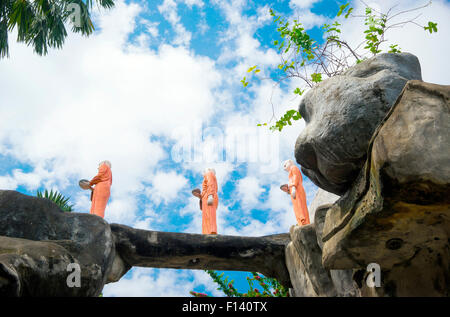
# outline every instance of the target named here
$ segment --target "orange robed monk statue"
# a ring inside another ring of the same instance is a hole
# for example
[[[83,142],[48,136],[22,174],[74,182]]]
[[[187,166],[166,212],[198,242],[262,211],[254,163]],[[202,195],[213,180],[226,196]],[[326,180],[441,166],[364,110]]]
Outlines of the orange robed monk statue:
[[[217,191],[218,190],[217,181],[215,174],[215,170],[211,168],[205,169],[203,174],[204,178],[202,185],[202,191],[199,189],[193,189],[192,194],[200,199],[200,208],[202,211],[202,234],[217,234],[216,212],[219,201]]]
[[[280,188],[287,193],[290,194],[293,205],[295,215],[299,226],[310,224],[309,215],[307,207],[306,198],[306,194],[302,185],[302,177],[301,173],[299,169],[292,160],[288,160],[283,163],[283,169],[289,173],[289,184],[282,185]]]
[[[109,161],[102,161],[99,165],[98,169],[98,173],[91,181],[85,180],[80,180],[79,185],[84,189],[91,189],[91,208],[90,213],[104,218],[105,209],[110,196],[110,188],[112,183],[112,179],[111,164]],[[92,187],[93,184],[96,187]]]

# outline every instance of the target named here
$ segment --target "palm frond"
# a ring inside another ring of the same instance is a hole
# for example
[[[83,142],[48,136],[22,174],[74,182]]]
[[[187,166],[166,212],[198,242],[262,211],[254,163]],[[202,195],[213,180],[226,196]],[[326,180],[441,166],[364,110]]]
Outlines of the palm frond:
[[[72,209],[73,205],[69,205],[69,201],[70,197],[64,197],[60,192],[51,190],[50,193],[46,188],[44,192],[42,192],[38,190],[36,196],[40,198],[43,198],[48,199],[52,201],[58,205],[62,211],[68,212],[72,211]]]
[[[61,49],[68,34],[64,24],[73,16],[73,11],[68,9],[75,4],[79,6],[79,25],[72,24],[72,31],[87,36],[93,33],[95,29],[91,19],[91,10],[95,2],[101,8],[109,9],[114,7],[114,0],[0,0],[0,58],[9,57],[8,35],[15,29],[17,30],[17,41],[21,42],[33,47],[34,52],[40,55],[47,55],[49,48]]]

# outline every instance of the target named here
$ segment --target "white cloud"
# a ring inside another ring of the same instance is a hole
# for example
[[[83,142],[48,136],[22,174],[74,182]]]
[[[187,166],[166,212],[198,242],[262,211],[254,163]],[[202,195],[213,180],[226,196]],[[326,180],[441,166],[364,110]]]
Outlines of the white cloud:
[[[177,12],[177,5],[176,1],[172,0],[165,0],[158,8],[159,11],[172,26],[176,34],[176,38],[172,41],[174,45],[180,45],[189,46],[192,37],[192,33],[188,31],[185,27],[181,22],[181,19]],[[185,1],[188,6],[197,5],[199,4],[199,1],[191,0],[187,0]]]
[[[214,112],[213,103],[213,90],[221,83],[221,76],[209,58],[196,56],[185,48],[162,45],[156,51],[126,42],[142,9],[136,4],[127,4],[119,0],[114,8],[95,17],[99,30],[88,39],[73,34],[69,35],[63,50],[50,51],[47,57],[36,56],[29,47],[10,41],[11,57],[2,61],[0,84],[0,146],[2,154],[10,156],[19,162],[33,166],[30,172],[18,170],[12,175],[2,175],[0,179],[3,188],[16,188],[19,184],[35,189],[39,184],[63,189],[69,186],[77,186],[78,179],[85,178],[89,179],[96,175],[98,162],[107,159],[111,161],[113,174],[112,197],[106,211],[106,220],[133,223],[137,209],[136,195],[143,192],[144,184],[155,171],[160,160],[167,159],[160,140],[150,138],[157,135],[164,140],[171,137],[171,131],[186,122],[208,119]],[[79,198],[76,205],[84,211],[88,208],[85,199]],[[162,191],[157,192],[161,199],[172,199]],[[27,69],[24,77],[22,69]]]
[[[140,23],[144,25],[145,26],[148,33],[149,34],[154,38],[157,38],[159,35],[159,28],[158,30],[159,23],[157,22],[152,22],[148,20],[144,19],[141,19]]]
[[[167,204],[180,196],[180,191],[187,185],[188,181],[185,177],[173,171],[167,172],[159,172],[155,174],[152,178],[152,187],[146,189],[146,193],[149,198],[157,205],[163,202]]]
[[[257,65],[262,68],[268,65],[274,65],[278,60],[278,56],[274,49],[264,49],[255,37],[255,33],[257,29],[269,23],[271,19],[268,6],[258,7],[256,16],[249,16],[242,13],[245,8],[246,1],[239,0],[227,1],[216,1],[216,3],[222,11],[226,19],[230,25],[221,38],[221,42],[227,43],[222,52],[218,60],[219,62],[224,63],[231,61],[239,61],[238,65],[231,70],[235,73],[232,78],[241,77],[250,66]]]
[[[255,127],[257,123],[266,122],[272,116],[271,99],[278,117],[287,110],[297,108],[300,99],[293,99],[291,92],[298,84],[290,81],[284,90],[271,80],[256,82],[248,91],[251,96],[236,104],[241,97],[236,78],[242,78],[247,68],[256,64],[262,67],[275,65],[280,59],[274,50],[263,47],[255,35],[257,30],[272,22],[266,6],[259,7],[255,16],[245,15],[246,1],[214,2],[221,8],[230,27],[222,33],[222,53],[218,61],[195,55],[189,48],[191,34],[181,22],[177,7],[181,2],[190,7],[204,7],[203,1],[193,0],[177,1],[165,0],[158,9],[172,26],[177,35],[171,45],[161,44],[155,51],[148,48],[149,38],[163,37],[158,24],[140,18],[142,5],[117,1],[116,8],[96,16],[97,32],[89,38],[70,35],[62,51],[52,51],[44,58],[34,55],[29,48],[11,41],[11,58],[0,63],[0,152],[32,167],[30,173],[19,169],[0,176],[0,188],[16,188],[21,185],[33,190],[38,186],[62,189],[77,185],[78,179],[94,177],[99,160],[110,159],[113,164],[113,182],[111,199],[106,211],[106,220],[151,230],[160,219],[155,203],[175,203],[181,192],[183,199],[178,215],[193,219],[190,223],[182,225],[185,232],[201,232],[201,212],[198,208],[198,199],[190,195],[190,187],[200,187],[202,183],[190,184],[185,176],[173,172],[161,172],[161,161],[173,159],[164,147],[175,140],[187,145],[186,140],[172,133],[184,126],[190,132],[192,123],[215,125],[226,135],[226,127],[233,129]],[[281,161],[293,157],[293,145],[305,123],[300,121],[278,133],[272,133],[266,128],[258,128],[268,146],[265,152],[276,153],[275,168],[262,174],[260,162],[221,162],[213,145],[217,145],[217,139],[202,139],[194,151],[202,160],[179,164],[185,171],[200,174],[206,166],[215,167],[219,186],[218,230],[222,234],[256,236],[285,232],[296,222],[290,198],[278,188],[288,181],[287,173],[281,169]],[[446,58],[448,43],[445,32],[449,27],[449,8],[443,1],[435,1],[425,16],[438,23],[439,33],[430,35],[422,30],[404,32],[406,28],[396,30],[388,36],[404,50],[416,54],[420,59],[425,80],[447,84],[450,71]],[[215,287],[203,271],[186,272],[134,268],[129,277],[105,287],[104,296],[187,296],[190,290],[202,283],[213,292]],[[310,9],[315,1],[291,1],[292,7],[301,21],[307,28],[324,22],[324,17],[311,13]],[[223,200],[223,188],[237,167],[247,176],[237,182],[235,197],[229,201]],[[361,27],[353,21],[345,20],[342,29],[351,43],[361,40]],[[80,190],[74,196],[76,212],[88,212],[90,205],[88,193]],[[241,201],[244,208],[256,205],[266,220],[258,220],[242,210],[232,210],[233,199]],[[317,187],[305,180],[304,184],[309,205]],[[139,22],[147,30],[130,43],[129,39]],[[140,199],[147,194],[152,203],[141,203]],[[228,61],[236,62],[234,68],[223,67]]]
[[[194,276],[194,281],[195,279],[196,286],[201,285],[205,287],[205,291],[212,296],[219,297],[223,297],[225,296],[223,292],[218,290],[218,286],[207,273],[202,270],[193,270],[189,272]]]
[[[34,190],[38,188],[40,184],[41,179],[40,179],[39,175],[30,173],[24,173],[20,170],[17,169],[13,171],[13,177],[17,182],[18,183],[23,185],[28,189],[30,190]]]
[[[90,195],[90,191],[84,191],[79,193],[69,201],[74,201],[74,205],[73,210],[77,212],[89,212],[91,207]]]
[[[294,8],[296,7],[302,9],[304,9],[311,8],[313,4],[322,1],[320,0],[291,0],[289,3],[290,6]]]
[[[179,215],[184,217],[185,216],[200,217],[201,219],[201,211],[199,207],[199,199],[196,197],[192,196],[188,198],[187,203],[185,207],[180,209],[179,211]],[[201,228],[201,227],[202,226],[198,227]]]
[[[255,237],[269,235],[276,233],[280,233],[279,229],[279,225],[277,219],[274,221],[269,221],[263,224],[260,220],[252,219],[248,224],[239,230],[240,235],[247,236],[253,236]]]
[[[247,176],[247,177],[240,179],[237,184],[237,193],[238,197],[241,201],[244,210],[249,210],[257,207],[259,202],[260,196],[265,190],[260,186],[259,179],[253,176]]]
[[[17,180],[10,176],[0,176],[0,188],[6,190],[14,190],[17,188],[18,184]]]
[[[153,220],[149,217],[146,218],[138,221],[137,221],[134,223],[133,228],[145,230],[152,230],[151,227],[151,220]]]
[[[194,6],[202,7],[204,6],[204,2],[201,0],[179,0],[180,2],[185,4],[189,7],[192,8]]]
[[[447,2],[437,0],[432,2],[431,6],[399,16],[391,20],[390,23],[396,23],[409,20],[420,14],[422,15],[415,21],[420,25],[426,26],[429,20],[438,23],[438,32],[431,34],[420,27],[412,24],[408,24],[403,27],[391,29],[386,35],[387,43],[382,44],[382,49],[387,51],[389,44],[398,44],[402,51],[412,53],[418,57],[421,65],[423,80],[428,82],[446,85],[450,82],[450,64],[446,62],[447,57],[447,53],[450,49],[450,43],[448,40],[448,31],[450,28],[450,7]],[[353,19],[341,19],[342,27],[342,38],[346,40],[354,47],[361,43],[364,39],[363,31],[365,28],[363,19],[351,18]],[[396,6],[393,10],[394,14],[401,11],[418,7],[425,5],[428,1],[417,0],[400,2],[392,0],[381,1],[371,1],[367,4],[375,4],[381,11],[386,12],[392,7]],[[355,1],[350,5],[355,8],[354,14],[364,14],[364,5],[359,1]]]
[[[112,196],[109,201],[107,207],[105,211],[105,220],[111,223],[116,223],[129,224],[133,222],[136,216],[137,208],[137,202],[136,196],[130,193],[126,196],[118,196],[110,195]]]
[[[202,270],[189,270],[158,269],[142,268],[137,267],[132,269],[129,273],[118,282],[105,285],[103,292],[103,296],[122,297],[187,297],[192,296],[188,293],[198,287],[204,287],[206,292],[213,296],[225,296],[222,292],[217,290],[217,286],[208,274]]]
[[[315,27],[320,27],[325,23],[329,22],[328,18],[322,15],[318,15],[314,13],[309,10],[301,10],[301,11],[294,13],[290,20],[297,19],[303,26],[307,30],[311,29]]]
[[[119,282],[105,285],[103,292],[103,296],[122,297],[187,297],[191,295],[188,293],[196,287],[205,283],[208,290],[212,290],[212,280],[208,279],[203,276],[204,272],[192,273],[184,270],[162,269],[137,268],[133,268],[130,274],[130,278],[123,277]]]

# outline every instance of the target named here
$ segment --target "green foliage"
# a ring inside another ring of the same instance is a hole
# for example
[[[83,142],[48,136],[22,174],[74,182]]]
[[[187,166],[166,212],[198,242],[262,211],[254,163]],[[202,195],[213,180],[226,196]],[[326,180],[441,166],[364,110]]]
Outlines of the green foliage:
[[[289,291],[283,287],[276,279],[272,278],[268,278],[260,275],[254,272],[251,272],[254,277],[246,277],[249,285],[249,290],[243,294],[243,297],[289,297]],[[258,285],[262,288],[262,292],[257,288],[256,288],[254,284]]]
[[[245,293],[241,293],[236,290],[233,284],[234,282],[233,280],[229,281],[228,277],[224,277],[224,273],[218,274],[215,271],[209,270],[204,271],[207,272],[218,286],[218,290],[222,291],[228,297],[285,297],[289,296],[288,290],[283,287],[276,279],[262,276],[254,272],[251,271],[252,277],[247,277],[247,281],[249,285],[249,290]],[[210,297],[208,294],[191,291],[190,294],[195,297]],[[258,289],[258,285],[262,288],[262,292]]]
[[[302,118],[300,114],[297,110],[292,109],[287,111],[286,112],[280,119],[276,121],[274,125],[270,127],[270,130],[274,131],[276,130],[280,131],[287,125],[292,125],[291,119],[292,120],[299,120]],[[267,125],[267,124],[268,123],[264,124]]]
[[[241,81],[242,85],[243,83],[243,87],[247,87],[249,83],[249,82],[246,81],[246,77],[244,76],[242,80]]]
[[[429,31],[430,33],[430,34],[434,32],[437,32],[437,23],[434,23],[430,21],[429,23],[428,21],[428,26],[424,26],[424,29]]]
[[[61,210],[65,212],[69,212],[73,210],[72,209],[73,205],[69,205],[69,201],[70,197],[66,198],[62,194],[57,192],[56,190],[54,193],[52,189],[49,193],[47,189],[43,192],[42,192],[38,190],[36,196],[40,198],[45,198],[50,200],[57,204],[61,209]]]
[[[345,14],[345,18],[349,18],[348,17],[353,10],[353,8],[349,8],[349,3],[345,3],[347,4],[342,5],[339,7],[339,11],[337,13],[337,17],[341,16],[347,9],[347,13]]]
[[[294,19],[292,27],[281,15],[276,15],[274,10],[270,9],[270,13],[278,27],[277,30],[282,41],[281,42],[275,41],[278,52],[288,53],[292,47],[296,55],[301,57],[302,61],[314,59],[314,55],[312,53],[314,41],[308,34],[300,22]],[[295,60],[291,60],[289,64],[287,59],[284,62],[279,64],[278,68],[284,71],[290,69],[294,69]]]
[[[218,290],[219,290],[223,291],[226,296],[231,297],[242,297],[243,295],[236,290],[233,285],[234,281],[233,280],[229,281],[228,282],[228,277],[224,277],[224,273],[218,274],[215,271],[211,270],[206,270],[206,271],[211,277],[216,284],[218,284]]]
[[[312,75],[311,73],[311,78],[314,83],[318,83],[322,81],[322,74],[320,73],[313,73]]]
[[[256,65],[252,67],[250,67],[247,71],[247,73],[251,73],[256,74],[260,72],[260,70],[259,68],[258,70]],[[243,87],[247,87],[249,83],[249,82],[246,81],[246,77],[244,76],[242,80],[240,81],[243,85]]]
[[[401,52],[399,48],[397,50],[397,46],[399,45],[390,45],[390,51],[389,49],[388,53],[401,53]]]
[[[69,10],[70,6],[74,4],[78,5],[80,9],[80,15],[79,26],[72,25],[72,31],[76,33],[80,33],[84,36],[88,36],[94,31],[94,27],[90,17],[90,10],[93,5],[93,0],[17,0],[0,0],[0,59],[9,56],[8,35],[15,28],[17,28],[17,41],[33,47],[34,52],[40,55],[46,55],[49,48],[62,48],[64,41],[67,36],[67,32],[64,23],[68,22],[73,16],[74,11]],[[108,9],[114,6],[114,0],[95,0],[98,6]]]
[[[303,94],[305,90],[303,88],[303,90],[298,87],[296,89],[295,87],[294,94],[296,94],[300,96]]]
[[[257,68],[256,64],[255,66],[251,67],[247,70],[247,73],[254,72],[255,74],[259,72],[261,70],[257,69]]]
[[[285,125],[292,125],[291,119],[292,120],[299,120],[302,118],[300,114],[297,110],[292,109],[287,111],[286,112],[280,119],[276,121],[274,125],[270,127],[270,130],[274,131],[276,130],[281,131]],[[257,126],[266,126],[269,124],[267,123],[263,123],[261,124],[257,124]]]
[[[270,14],[273,18],[280,39],[273,40],[273,44],[278,51],[281,60],[274,71],[278,83],[286,79],[297,77],[301,79],[306,86],[313,87],[325,78],[329,78],[340,74],[352,65],[349,61],[360,63],[367,58],[366,54],[376,55],[382,52],[380,45],[385,42],[385,35],[388,30],[395,27],[402,27],[409,23],[419,25],[413,21],[417,18],[397,23],[391,23],[390,19],[408,12],[415,11],[430,5],[431,1],[424,6],[403,11],[394,14],[391,7],[386,13],[378,12],[366,5],[364,16],[357,16],[352,14],[353,10],[348,3],[340,5],[336,17],[352,18],[363,17],[366,28],[362,33],[364,37],[364,41],[354,49],[350,45],[340,38],[341,33],[340,24],[337,20],[330,24],[325,23],[322,27],[325,37],[325,43],[320,44],[312,38],[298,20],[289,21],[270,8]],[[282,131],[283,127],[291,124],[291,120],[301,120],[300,114],[294,110],[287,111],[280,119],[276,118],[274,108],[273,115],[269,122],[256,124],[260,126],[267,126],[274,118],[276,123],[268,128],[273,131]],[[437,23],[430,22],[422,28],[431,33],[437,32]],[[391,44],[386,52],[395,54],[402,52],[397,44]],[[292,93],[300,97],[305,91],[305,87],[297,87]],[[247,72],[255,75],[260,71],[256,65],[249,68]],[[364,49],[366,53],[361,54],[356,51],[361,45],[365,44]],[[249,83],[245,76],[241,81],[244,87],[248,87]]]
[[[369,28],[364,31],[365,35],[366,45],[364,48],[369,50],[373,55],[380,53],[379,45],[384,41],[384,36],[386,25],[387,19],[387,15],[383,14],[382,13],[379,19],[370,7],[366,7],[365,14],[365,25]]]

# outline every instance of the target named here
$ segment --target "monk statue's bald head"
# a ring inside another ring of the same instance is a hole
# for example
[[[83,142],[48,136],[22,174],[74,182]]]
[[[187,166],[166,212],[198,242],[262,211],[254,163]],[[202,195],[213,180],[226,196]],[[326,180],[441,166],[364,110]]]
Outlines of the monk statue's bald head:
[[[296,164],[292,161],[294,160],[289,159],[283,162],[283,168],[285,171],[289,171],[289,168],[294,165]]]
[[[110,169],[111,167],[111,162],[109,160],[106,160],[102,161],[99,163],[99,167],[103,164],[107,165]]]
[[[212,172],[215,176],[216,174],[216,172],[214,168],[205,168],[203,172],[203,176],[204,175],[209,172]]]

